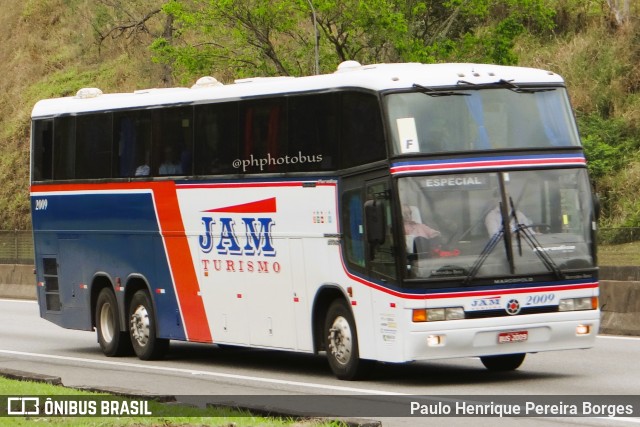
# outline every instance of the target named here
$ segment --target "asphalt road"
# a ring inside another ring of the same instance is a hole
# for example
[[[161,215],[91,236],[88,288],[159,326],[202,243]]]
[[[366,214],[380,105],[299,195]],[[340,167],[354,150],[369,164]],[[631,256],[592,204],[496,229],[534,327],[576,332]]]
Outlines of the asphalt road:
[[[216,346],[173,342],[166,360],[143,362],[134,357],[110,358],[103,356],[96,341],[95,333],[63,329],[39,318],[37,304],[30,301],[0,300],[0,368],[59,376],[66,386],[96,388],[135,394],[190,396],[224,396],[251,395],[257,406],[268,406],[267,396],[278,395],[292,396],[339,395],[358,396],[370,401],[377,411],[379,406],[375,399],[393,400],[392,396],[477,396],[486,400],[490,396],[571,395],[599,396],[604,395],[640,395],[640,338],[599,336],[593,349],[545,353],[529,355],[518,371],[499,374],[487,372],[478,359],[461,359],[400,365],[379,365],[369,381],[347,382],[334,379],[324,357],[272,351],[228,348],[221,349]],[[612,418],[604,416],[589,418],[432,418],[382,418],[377,414],[368,418],[381,420],[384,426],[443,425],[505,425],[515,422],[532,426],[584,425],[640,426],[640,418]]]

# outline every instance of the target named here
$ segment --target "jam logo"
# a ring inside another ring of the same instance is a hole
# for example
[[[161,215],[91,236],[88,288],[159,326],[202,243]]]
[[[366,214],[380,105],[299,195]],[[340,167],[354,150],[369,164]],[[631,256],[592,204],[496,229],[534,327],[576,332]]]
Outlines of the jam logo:
[[[203,254],[213,254],[200,259],[203,276],[208,277],[210,273],[280,273],[282,268],[279,262],[275,260],[276,250],[273,244],[272,231],[276,221],[267,214],[276,213],[276,198],[270,198],[257,201],[203,211],[207,213],[218,214],[214,216],[202,216],[204,231],[199,237],[199,245]]]
[[[479,298],[472,300],[470,306],[470,310],[474,311],[498,309],[501,308],[501,296],[491,296]]]
[[[275,223],[273,218],[265,216],[255,217],[247,214],[276,213],[276,198],[268,199],[237,205],[203,211],[208,213],[229,214],[241,214],[239,218],[220,216],[217,220],[209,216],[203,216],[202,221],[204,228],[204,233],[199,236],[199,246],[204,253],[209,253],[214,250],[219,255],[256,256],[274,257],[277,253],[272,243],[271,231]]]

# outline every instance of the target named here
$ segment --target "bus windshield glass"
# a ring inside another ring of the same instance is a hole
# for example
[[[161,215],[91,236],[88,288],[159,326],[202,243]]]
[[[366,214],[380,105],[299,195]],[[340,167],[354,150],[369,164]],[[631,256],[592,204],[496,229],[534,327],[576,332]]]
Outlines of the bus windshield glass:
[[[423,87],[417,87],[415,92],[389,94],[386,98],[393,147],[392,152],[397,155],[476,150],[566,147],[580,145],[572,114],[565,89],[560,87],[530,88],[499,88],[468,90],[438,91]]]
[[[586,170],[572,169],[519,171],[515,172],[484,172],[465,174],[409,177],[401,177],[398,181],[407,257],[407,278],[422,279],[464,278],[467,285],[476,279],[527,275],[550,274],[559,279],[570,270],[589,268],[595,266],[591,250],[593,208]],[[510,224],[508,233],[504,231],[506,222]]]

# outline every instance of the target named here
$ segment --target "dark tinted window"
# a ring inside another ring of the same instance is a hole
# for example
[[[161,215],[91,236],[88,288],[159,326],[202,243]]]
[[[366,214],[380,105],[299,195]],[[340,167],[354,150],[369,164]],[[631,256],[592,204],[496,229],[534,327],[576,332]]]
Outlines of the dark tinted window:
[[[151,175],[151,158],[152,126],[151,113],[148,111],[129,111],[120,113],[114,115],[114,142],[117,153],[117,176],[122,177],[142,177]]]
[[[112,172],[112,142],[113,138],[112,134],[113,128],[112,121],[112,115],[107,113],[102,114],[79,116],[76,119],[76,143],[77,149],[75,178],[101,178],[110,177]]]
[[[35,180],[60,179],[84,179],[228,174],[308,172],[327,171],[361,165],[386,158],[378,99],[375,95],[357,92],[326,93],[288,96],[182,107],[169,107],[108,113],[104,112],[34,121],[33,176]]]
[[[319,94],[306,96],[297,96],[289,98],[289,126],[288,171],[316,171],[336,169],[338,158],[338,94]]]
[[[342,94],[342,102],[341,145],[341,167],[346,168],[381,160],[386,157],[386,152],[378,98],[374,95],[356,92]]]
[[[53,179],[75,179],[76,138],[75,129],[76,117],[63,117],[55,120],[54,125],[54,160]]]
[[[241,169],[234,168],[234,161],[240,158],[238,132],[239,127],[238,120],[238,102],[226,103],[195,106],[195,174],[202,175],[228,173],[242,173]]]
[[[38,120],[34,121],[32,130],[33,134],[32,160],[33,164],[32,169],[32,178],[34,181],[47,180],[53,179],[53,120]]]
[[[178,175],[187,175],[192,173],[193,169],[193,107],[180,107],[178,108],[169,108],[154,112],[154,123],[152,131],[153,147],[153,169],[152,174],[157,176]]]

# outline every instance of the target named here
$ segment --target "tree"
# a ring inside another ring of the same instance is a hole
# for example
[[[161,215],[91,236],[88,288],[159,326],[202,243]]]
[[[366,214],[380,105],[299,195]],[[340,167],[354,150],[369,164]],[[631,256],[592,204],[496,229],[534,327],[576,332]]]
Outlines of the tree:
[[[621,26],[630,20],[630,0],[607,0],[607,3],[611,12],[611,14],[617,26]]]
[[[176,29],[173,40],[163,37],[157,38],[152,47],[156,61],[174,66],[184,80],[192,81],[194,77],[213,73],[223,78],[256,75],[309,75],[314,71],[314,47],[316,40],[313,17],[320,33],[319,44],[320,66],[325,71],[332,71],[340,61],[355,60],[366,63],[408,61],[419,62],[432,62],[456,60],[510,64],[518,62],[512,51],[516,38],[526,30],[542,33],[553,28],[553,11],[543,0],[360,0],[171,0],[163,8],[164,13],[173,18]]]
[[[163,14],[162,9],[165,0],[148,0],[133,2],[121,0],[97,0],[96,15],[92,25],[100,49],[106,40],[125,40],[129,43],[146,44],[151,40],[160,36],[167,40],[173,40],[173,16]],[[172,76],[173,72],[169,64],[165,63],[163,67],[162,79],[165,86],[172,86]]]
[[[215,69],[226,75],[241,77],[258,73],[265,75],[298,75],[308,72],[310,61],[302,58],[302,54],[312,48],[312,38],[307,25],[303,25],[307,13],[296,2],[284,0],[198,0],[186,2],[173,0],[166,4],[163,10],[167,15],[172,16],[178,28],[175,35],[181,39],[173,42],[165,38],[157,38],[152,46],[157,61],[172,63],[190,78],[194,76],[210,73]]]

